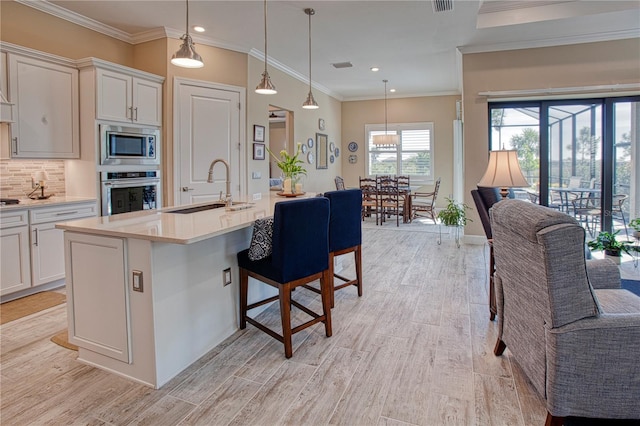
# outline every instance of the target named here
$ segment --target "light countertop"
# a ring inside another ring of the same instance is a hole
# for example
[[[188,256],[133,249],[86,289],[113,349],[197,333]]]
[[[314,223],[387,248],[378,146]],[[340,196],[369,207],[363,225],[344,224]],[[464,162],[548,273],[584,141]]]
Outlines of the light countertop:
[[[196,206],[211,204],[212,202],[195,204],[191,206],[177,206],[154,210],[140,211],[109,216],[95,217],[70,221],[57,225],[57,227],[64,230],[97,235],[140,239],[179,244],[189,244],[251,226],[256,219],[273,215],[274,207],[277,202],[291,200],[297,198],[287,198],[271,193],[265,193],[260,201],[250,201],[251,207],[242,210],[230,211],[224,207],[185,214],[171,213],[171,211]],[[316,193],[307,193],[300,198],[314,197]]]
[[[64,196],[54,196],[43,200],[37,200],[26,198],[19,198],[19,204],[14,204],[0,205],[0,212],[9,210],[26,209],[30,209],[40,207],[46,207],[58,205],[70,204],[86,202],[98,202],[95,198],[65,196]]]

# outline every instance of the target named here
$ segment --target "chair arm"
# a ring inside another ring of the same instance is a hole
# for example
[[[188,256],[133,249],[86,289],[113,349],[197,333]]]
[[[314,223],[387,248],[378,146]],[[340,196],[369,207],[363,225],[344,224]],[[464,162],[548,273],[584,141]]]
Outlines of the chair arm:
[[[640,419],[640,405],[637,398],[640,393],[640,364],[637,358],[637,349],[640,338],[640,312],[631,314],[603,314],[598,317],[586,318],[558,328],[545,330],[546,342],[546,376],[547,410],[555,416],[572,416]]]
[[[437,193],[433,192],[412,192],[411,195],[413,198],[420,197],[432,197]]]
[[[591,285],[595,289],[617,289],[621,288],[620,273],[618,266],[612,261],[608,259],[591,259],[586,261],[586,266],[588,279]]]

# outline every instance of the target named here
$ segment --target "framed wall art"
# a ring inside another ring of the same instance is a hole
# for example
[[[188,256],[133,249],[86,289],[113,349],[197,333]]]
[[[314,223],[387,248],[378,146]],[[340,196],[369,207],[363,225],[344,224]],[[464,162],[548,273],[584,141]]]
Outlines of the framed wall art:
[[[265,144],[261,143],[254,143],[253,146],[253,159],[256,160],[264,160],[265,158]]]
[[[264,142],[265,140],[265,127],[260,125],[254,125],[253,128],[254,133],[253,138],[254,142]]]

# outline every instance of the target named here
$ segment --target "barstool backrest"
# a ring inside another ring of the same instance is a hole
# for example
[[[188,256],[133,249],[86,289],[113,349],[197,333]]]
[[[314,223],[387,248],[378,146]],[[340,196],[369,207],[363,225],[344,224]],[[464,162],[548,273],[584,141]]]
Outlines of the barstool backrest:
[[[274,211],[274,227],[272,245],[272,266],[280,271],[283,282],[293,281],[326,270],[328,266],[328,255],[329,199],[322,197],[314,197],[276,203]]]
[[[362,204],[362,191],[357,188],[327,192],[323,195],[330,200],[329,247],[329,251],[333,252],[360,245],[362,240],[361,218]]]

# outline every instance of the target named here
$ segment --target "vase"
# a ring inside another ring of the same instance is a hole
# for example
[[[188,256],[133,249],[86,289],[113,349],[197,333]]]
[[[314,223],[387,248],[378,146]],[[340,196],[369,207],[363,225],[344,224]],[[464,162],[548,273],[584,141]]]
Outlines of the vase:
[[[283,183],[282,187],[283,193],[287,194],[291,194],[292,192],[292,178],[288,177],[286,177],[283,179]]]

